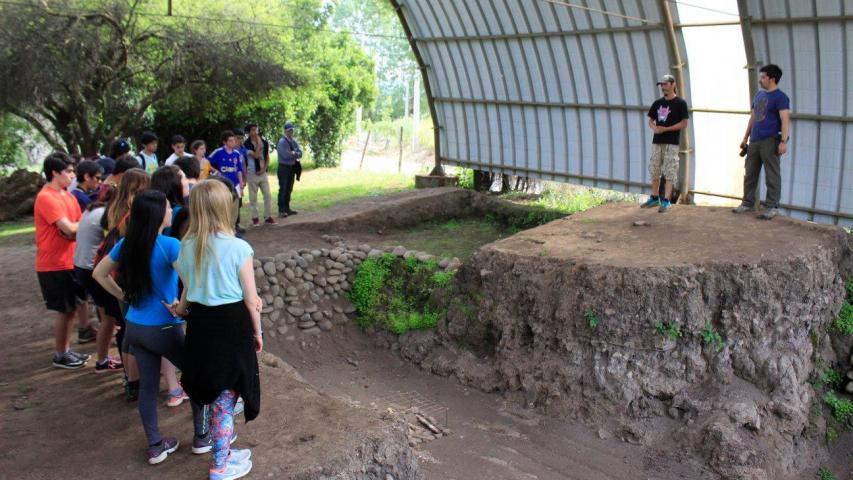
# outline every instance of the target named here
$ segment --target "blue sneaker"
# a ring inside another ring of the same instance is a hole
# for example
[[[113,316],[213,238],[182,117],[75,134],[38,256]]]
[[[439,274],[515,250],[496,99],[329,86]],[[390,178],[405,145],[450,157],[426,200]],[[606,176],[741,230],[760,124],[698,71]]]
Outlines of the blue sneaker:
[[[230,455],[228,460],[229,462],[238,463],[248,461],[251,457],[251,450],[247,449],[230,449]]]
[[[248,459],[241,461],[235,461],[239,459],[234,458],[229,460],[223,468],[219,469],[211,469],[209,472],[209,480],[231,480],[243,477],[251,471],[252,466],[252,462]]]
[[[176,451],[179,445],[179,443],[177,439],[173,437],[163,437],[159,445],[151,446],[147,449],[148,463],[154,465],[162,462],[166,459],[168,455]]]
[[[649,208],[657,206],[659,206],[661,203],[659,198],[652,198],[650,197],[647,201],[642,204],[641,203],[641,208]]]
[[[665,199],[664,200],[660,202],[660,205],[658,211],[660,213],[665,213],[670,210],[671,202]]]

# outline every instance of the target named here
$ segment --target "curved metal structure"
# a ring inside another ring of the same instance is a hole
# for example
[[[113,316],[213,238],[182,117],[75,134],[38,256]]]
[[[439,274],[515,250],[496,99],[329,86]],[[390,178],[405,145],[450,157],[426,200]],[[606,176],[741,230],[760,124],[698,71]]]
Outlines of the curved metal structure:
[[[651,134],[646,125],[646,111],[660,94],[654,82],[662,73],[672,73],[679,79],[680,95],[690,100],[684,43],[673,0],[391,0],[403,25],[422,72],[434,124],[437,171],[444,163],[631,192],[647,191]],[[851,50],[845,46],[853,43],[853,4],[848,0],[738,0],[744,37],[751,74],[762,63],[778,63],[786,73],[780,86],[792,97],[794,126],[791,153],[783,159],[783,202],[797,217],[853,225],[853,163],[853,144],[850,110],[853,96],[849,91]],[[692,132],[689,127],[682,143],[681,190],[691,191],[693,184]],[[707,25],[732,24],[728,22],[712,22]]]

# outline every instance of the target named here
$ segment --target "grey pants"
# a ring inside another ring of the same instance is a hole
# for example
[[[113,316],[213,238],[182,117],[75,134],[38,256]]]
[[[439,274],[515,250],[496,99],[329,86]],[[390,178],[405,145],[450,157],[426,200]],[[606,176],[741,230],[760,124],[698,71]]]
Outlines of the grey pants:
[[[165,357],[179,369],[184,365],[184,331],[181,325],[150,326],[140,325],[128,321],[125,339],[129,352],[135,355],[140,375],[140,385],[138,405],[139,412],[148,441],[149,446],[159,443],[161,439],[157,416],[157,398],[159,393],[161,358]],[[201,436],[207,433],[208,414],[206,409],[191,401],[195,434]]]
[[[762,165],[764,166],[767,191],[765,204],[767,208],[778,208],[781,192],[781,178],[780,157],[778,153],[779,137],[772,136],[749,144],[745,162],[745,169],[742,205],[752,208],[756,205],[756,190]]]

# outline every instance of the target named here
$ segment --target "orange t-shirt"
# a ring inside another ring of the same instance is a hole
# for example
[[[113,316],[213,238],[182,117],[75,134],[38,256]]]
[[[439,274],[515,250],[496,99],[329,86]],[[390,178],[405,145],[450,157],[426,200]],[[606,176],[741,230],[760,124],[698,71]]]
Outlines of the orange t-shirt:
[[[75,241],[64,238],[55,223],[63,218],[67,218],[71,222],[79,222],[81,215],[80,207],[74,196],[65,190],[58,191],[46,184],[36,197],[34,213],[36,244],[36,272],[43,272],[69,270],[73,270],[73,255],[75,247]]]

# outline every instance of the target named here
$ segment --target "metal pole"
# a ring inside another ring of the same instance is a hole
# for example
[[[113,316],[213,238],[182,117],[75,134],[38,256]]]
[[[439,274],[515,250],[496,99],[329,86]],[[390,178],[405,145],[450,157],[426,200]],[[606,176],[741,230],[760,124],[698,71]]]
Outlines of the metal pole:
[[[401,172],[402,167],[403,151],[403,126],[400,127],[399,136],[399,146],[398,169],[398,173]]]
[[[444,176],[445,173],[442,167],[441,159],[440,138],[440,128],[438,116],[427,72],[427,66],[422,57],[407,21],[398,0],[389,0],[394,8],[400,20],[407,38],[411,47],[420,71],[432,118],[434,134],[434,167],[430,175]]]
[[[686,84],[684,72],[684,62],[683,62],[671,10],[670,9],[669,0],[659,0],[659,6],[664,21],[665,35],[670,52],[670,57],[673,61],[676,75],[676,80],[680,90],[680,96],[686,100]],[[690,167],[690,155],[691,149],[688,129],[684,129],[681,133],[680,138],[680,154],[681,172],[680,187],[681,195],[679,199],[679,203],[686,204],[688,203],[690,179],[691,174]]]
[[[756,56],[752,33],[752,23],[748,8],[748,0],[738,0],[738,10],[740,15],[742,35],[743,39],[747,63],[750,100],[754,99],[758,92],[757,78],[758,62]],[[754,208],[760,205],[761,198],[760,194],[761,190],[760,182],[756,182],[755,196],[756,202]]]

